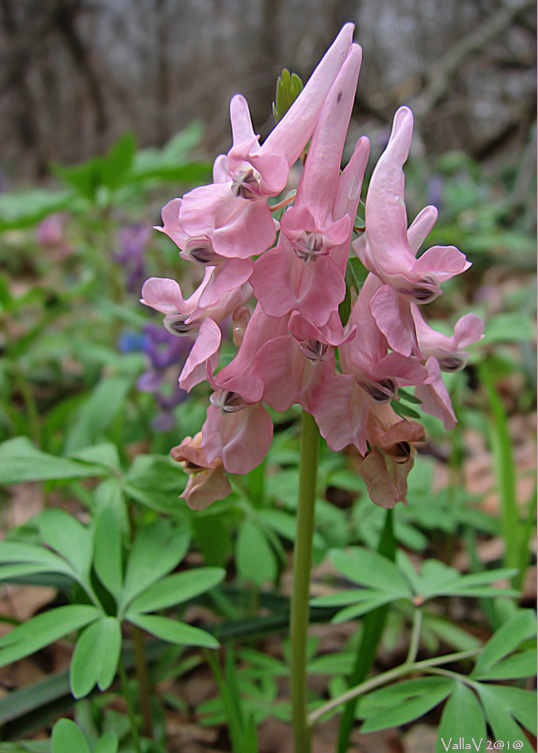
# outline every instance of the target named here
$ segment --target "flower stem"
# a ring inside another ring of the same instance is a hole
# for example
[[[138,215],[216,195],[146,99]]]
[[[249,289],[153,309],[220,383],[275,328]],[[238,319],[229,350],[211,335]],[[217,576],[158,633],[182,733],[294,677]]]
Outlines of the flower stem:
[[[295,745],[294,749],[295,753],[310,753],[311,748],[310,733],[307,717],[306,678],[306,660],[309,606],[309,593],[314,527],[319,433],[314,417],[304,411],[302,417],[300,473],[298,504],[297,531],[294,554],[294,583],[291,610],[291,692],[293,728]]]

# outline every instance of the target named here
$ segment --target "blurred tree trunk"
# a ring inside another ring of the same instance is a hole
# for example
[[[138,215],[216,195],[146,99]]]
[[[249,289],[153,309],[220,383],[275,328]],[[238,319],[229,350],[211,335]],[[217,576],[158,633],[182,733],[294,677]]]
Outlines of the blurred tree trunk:
[[[156,114],[156,145],[162,146],[170,138],[169,124],[170,90],[169,53],[168,45],[169,37],[169,24],[167,0],[155,0],[156,27],[157,31],[156,38],[157,80],[155,89],[157,97],[155,110]]]
[[[54,11],[55,27],[67,46],[76,68],[86,84],[89,97],[92,103],[94,112],[95,132],[97,136],[98,148],[103,149],[105,144],[105,135],[109,125],[109,121],[100,82],[97,74],[94,70],[89,51],[83,43],[76,26],[77,17],[83,8],[83,0],[56,0]]]
[[[282,7],[282,0],[261,0],[261,20],[257,34],[254,38],[253,60],[251,64],[251,83],[248,93],[248,99],[254,123],[261,127],[271,116],[271,105],[275,96],[276,79],[280,72],[279,66],[280,50],[280,29],[279,18]],[[247,29],[243,32],[252,38],[252,33]]]
[[[4,78],[2,82],[2,90],[11,92],[14,99],[14,111],[13,116],[16,123],[16,131],[23,151],[34,151],[39,154],[40,148],[39,130],[32,93],[27,80],[28,71],[32,64],[31,55],[31,50],[24,46],[22,36],[24,23],[20,32],[17,23],[12,0],[0,0],[0,20],[6,41],[8,45],[8,52],[4,54],[5,59]],[[38,171],[43,172],[45,167],[43,158],[38,158]]]

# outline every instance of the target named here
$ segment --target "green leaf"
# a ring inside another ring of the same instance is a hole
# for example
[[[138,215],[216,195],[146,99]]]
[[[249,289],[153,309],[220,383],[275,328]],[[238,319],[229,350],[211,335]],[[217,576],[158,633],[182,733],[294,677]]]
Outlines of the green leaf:
[[[73,452],[69,457],[96,465],[101,465],[110,470],[115,472],[120,470],[120,461],[117,446],[111,443],[105,442],[100,444],[87,447]]]
[[[217,648],[220,644],[214,637],[205,631],[191,626],[182,622],[173,620],[162,616],[129,613],[129,621],[146,631],[165,641],[181,645],[198,646],[212,648]]]
[[[93,688],[97,684],[101,690],[106,690],[111,684],[115,676],[121,648],[122,637],[120,623],[114,617],[105,617],[87,627],[78,640],[72,657],[70,673],[70,686],[74,697],[78,699],[87,695]]]
[[[140,161],[129,175],[129,181],[130,185],[166,181],[189,184],[206,183],[211,179],[211,165],[207,163],[203,162],[192,161],[185,164],[158,164],[143,166]]]
[[[130,528],[128,511],[126,501],[123,493],[122,480],[117,478],[106,478],[95,488],[93,498],[93,512],[98,516],[101,510],[107,508],[113,510],[121,530],[124,535],[129,533]]]
[[[96,572],[103,584],[118,601],[123,582],[122,553],[122,535],[115,510],[109,507],[104,507],[98,517],[94,537],[94,564]]]
[[[224,579],[226,571],[220,568],[201,568],[190,571],[177,573],[167,577],[152,586],[133,601],[130,606],[129,612],[145,612],[158,611],[186,601],[214,587]]]
[[[487,687],[486,695],[495,697],[498,704],[508,711],[527,729],[536,737],[537,731],[536,706],[537,696],[536,691],[525,690],[521,688],[504,685],[490,685],[484,686],[480,685],[481,688]]]
[[[74,721],[66,719],[61,719],[55,724],[52,736],[52,753],[91,753],[83,733]]]
[[[0,195],[0,232],[15,228],[22,228],[32,226],[48,215],[60,211],[73,203],[73,194],[71,190],[52,190],[48,187],[46,188],[26,189],[22,191],[11,192]]]
[[[512,689],[503,687],[498,687],[480,684],[478,689],[483,706],[485,710],[487,720],[490,727],[496,740],[505,742],[510,741],[512,750],[514,742],[520,741],[524,744],[518,749],[526,753],[533,753],[534,749],[528,741],[523,731],[512,715],[512,710],[510,707],[513,703],[513,698],[508,700],[509,696],[502,691]]]
[[[297,521],[295,517],[288,513],[274,509],[262,509],[257,512],[257,517],[289,541],[295,541],[297,533]]]
[[[482,673],[487,672],[505,657],[512,652],[524,641],[536,635],[536,621],[534,612],[530,610],[517,611],[514,616],[500,627],[486,644],[476,663],[472,676],[477,676]]]
[[[479,342],[481,346],[502,342],[512,343],[516,341],[535,340],[536,336],[536,331],[533,323],[530,317],[523,313],[516,312],[497,315],[488,321],[483,339]]]
[[[454,687],[454,680],[441,678],[430,678],[444,682],[426,683],[426,688],[419,693],[414,693],[398,703],[397,699],[403,696],[396,693],[392,703],[384,710],[369,716],[361,728],[361,732],[365,733],[400,725],[405,724],[422,716],[443,701],[452,691]],[[360,706],[360,714],[364,713],[364,706]],[[404,691],[399,689],[400,694]]]
[[[447,690],[447,695],[455,689],[455,684],[453,678],[439,677],[422,677],[414,679],[402,681],[374,691],[363,697],[361,704],[361,716],[368,718],[376,714],[382,709],[393,706],[409,699],[419,697],[427,693]]]
[[[114,732],[110,731],[100,738],[96,745],[94,753],[117,753],[119,742],[117,735]]]
[[[0,485],[18,484],[27,481],[56,480],[83,478],[105,475],[105,471],[100,467],[81,463],[47,454],[36,449],[26,437],[17,437],[0,444]]]
[[[338,307],[338,312],[342,326],[345,327],[348,322],[351,313],[352,303],[351,286],[346,280],[346,290],[344,299],[340,303]],[[347,279],[347,268],[346,270],[346,277]]]
[[[495,664],[492,668],[478,672],[472,673],[475,677],[482,680],[486,679],[489,680],[514,679],[534,676],[537,662],[537,652],[535,648],[519,652],[500,662]]]
[[[274,657],[251,649],[244,649],[238,652],[241,660],[248,663],[257,669],[272,676],[287,676],[289,673],[289,667],[285,663]]]
[[[112,423],[118,412],[122,411],[127,393],[131,386],[131,378],[120,376],[111,376],[100,381],[87,400],[78,411],[73,425],[67,435],[65,450],[66,454],[71,454],[76,451],[86,448],[99,442]]]
[[[53,572],[70,573],[70,569],[63,559],[43,547],[30,545],[11,541],[0,542],[0,564],[13,563],[31,563],[43,565],[47,572]]]
[[[453,568],[449,568],[442,563],[435,560],[429,560],[423,565],[419,591],[424,598],[430,598],[434,596],[451,595],[469,596],[467,597],[510,595],[518,596],[518,592],[513,589],[503,589],[484,585],[515,576],[518,571],[514,569],[507,569],[487,570],[469,575],[462,575]]]
[[[316,597],[310,601],[310,605],[317,607],[326,607],[345,606],[369,601],[373,598],[381,597],[381,593],[365,588],[358,590],[350,590]],[[382,594],[383,598],[387,594]]]
[[[227,516],[222,514],[216,515],[211,515],[197,514],[191,517],[191,524],[195,540],[203,555],[205,563],[213,566],[222,566],[225,564],[229,554],[233,549],[233,542],[230,533],[230,527]]]
[[[104,185],[113,190],[123,183],[133,163],[134,156],[136,151],[136,142],[134,134],[131,131],[123,135],[110,149],[106,157],[103,161],[102,181]]]
[[[403,401],[408,402],[412,404],[421,405],[422,401],[406,389],[400,387],[398,391],[399,396]]]
[[[361,585],[390,594],[394,597],[403,598],[412,596],[408,584],[397,566],[385,557],[374,551],[367,550],[363,548],[351,548],[346,550],[332,550],[329,554],[329,559],[339,572],[352,581]]]
[[[98,188],[101,184],[102,176],[102,159],[99,157],[94,157],[80,165],[68,167],[57,164],[51,166],[52,172],[62,180],[77,191],[81,196],[93,203],[95,201]]]
[[[62,509],[52,509],[46,511],[39,516],[39,528],[44,541],[67,560],[75,571],[84,577],[88,575],[91,565],[93,545],[91,532],[71,515]]]
[[[429,614],[424,614],[423,623],[424,627],[430,628],[437,637],[446,643],[461,651],[473,650],[481,647],[482,644],[480,640],[470,633],[453,624],[450,620],[446,620],[436,615]]]
[[[276,100],[273,104],[273,113],[276,124],[282,119],[299,95],[303,88],[303,84],[299,76],[295,73],[291,74],[287,69],[283,69],[282,73],[277,80],[276,89]]]
[[[49,740],[24,740],[16,742],[0,742],[0,753],[51,753],[50,743]]]
[[[366,489],[365,483],[358,473],[347,469],[342,469],[330,474],[328,480],[328,484],[335,487],[357,493],[364,493]]]
[[[19,578],[42,573],[50,573],[51,569],[47,565],[32,563],[20,563],[22,564],[5,565],[0,568],[0,582],[11,582],[15,581]]]
[[[186,554],[189,544],[189,534],[184,530],[173,530],[165,519],[158,519],[138,532],[128,561],[121,601],[123,607],[154,583],[176,567]]]
[[[239,576],[244,580],[252,582],[259,586],[269,582],[274,583],[277,575],[277,561],[274,552],[261,528],[255,523],[249,519],[245,519],[240,525],[236,543],[236,564]]]
[[[389,594],[385,592],[371,592],[372,596],[370,598],[364,599],[361,603],[347,607],[336,614],[331,621],[334,624],[339,624],[346,621],[354,619],[375,609],[398,599],[402,597],[396,594]]]
[[[443,563],[437,560],[430,559],[425,561],[422,565],[421,572],[415,578],[414,588],[424,599],[440,593],[446,584],[458,583],[461,576],[458,570]]]
[[[346,675],[350,673],[353,667],[355,656],[353,652],[349,651],[339,652],[339,653],[323,655],[312,660],[308,663],[308,674]],[[290,671],[286,669],[286,674]]]
[[[150,455],[138,455],[125,477],[125,491],[136,500],[150,508],[166,514],[173,514],[179,511],[183,503],[179,501],[179,496],[185,485],[185,475],[181,467],[168,456]]]
[[[511,568],[513,569],[501,568],[503,569],[486,570],[468,575],[459,576],[457,580],[458,587],[466,588],[470,588],[483,585],[512,577],[518,572],[517,569]]]
[[[38,615],[15,629],[0,639],[0,668],[31,654],[60,639],[69,633],[79,629],[102,616],[102,612],[95,607],[86,605],[70,605],[51,610]]]
[[[296,517],[284,511],[273,509],[262,509],[257,512],[257,518],[265,523],[286,539],[292,542],[295,542],[297,531],[297,521]],[[315,530],[313,541],[314,547],[320,549],[326,547],[323,537]]]
[[[486,739],[486,725],[483,710],[475,694],[464,684],[458,682],[454,692],[444,707],[439,727],[435,753],[446,753],[454,743],[459,743],[462,738],[466,744],[477,746]]]
[[[408,417],[414,419],[421,420],[421,414],[409,406],[405,403],[400,401],[392,400],[391,405],[395,413],[403,417]]]

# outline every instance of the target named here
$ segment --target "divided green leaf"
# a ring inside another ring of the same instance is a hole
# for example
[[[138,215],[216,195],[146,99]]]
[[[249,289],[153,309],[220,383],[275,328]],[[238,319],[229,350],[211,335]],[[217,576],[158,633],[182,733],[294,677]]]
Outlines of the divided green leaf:
[[[475,747],[480,746],[486,738],[486,724],[482,707],[473,691],[462,683],[458,683],[453,693],[444,708],[439,727],[435,753],[445,753],[452,748],[453,744],[459,744],[461,739],[471,746],[474,740]]]

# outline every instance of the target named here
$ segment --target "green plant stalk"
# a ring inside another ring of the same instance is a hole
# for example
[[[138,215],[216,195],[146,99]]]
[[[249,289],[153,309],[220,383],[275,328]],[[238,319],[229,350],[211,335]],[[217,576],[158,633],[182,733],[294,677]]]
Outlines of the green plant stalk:
[[[125,699],[133,744],[136,753],[141,753],[140,740],[134,707],[128,683],[128,679],[122,657],[120,657],[118,667],[122,685],[123,693]]]
[[[352,673],[349,679],[349,686],[353,687],[364,681],[374,661],[383,632],[390,605],[385,605],[367,614],[363,620],[363,627]],[[360,697],[354,697],[347,702],[344,708],[340,724],[337,753],[346,753],[354,723],[356,710]],[[396,545],[393,530],[393,509],[387,509],[384,526],[378,546],[378,552],[394,562],[396,554]]]
[[[310,753],[311,747],[310,731],[307,720],[306,669],[306,656],[309,613],[309,596],[315,513],[316,487],[319,444],[319,433],[314,417],[303,410],[302,419],[299,492],[298,499],[297,534],[294,552],[294,582],[291,609],[291,687],[292,717],[295,748],[294,753]]]
[[[235,680],[235,651],[230,646],[225,659],[225,675],[221,670],[218,659],[209,651],[204,650],[204,655],[214,674],[223,704],[227,720],[234,753],[247,753],[245,746],[245,741],[248,735],[248,725],[245,720],[239,692]]]
[[[317,709],[308,716],[308,724],[312,725],[327,713],[331,711],[351,699],[364,694],[393,680],[410,673],[417,671],[425,671],[429,668],[473,657],[480,653],[482,648],[460,652],[421,661],[410,664],[406,662],[398,667],[383,673],[347,691],[343,694],[333,699]]]
[[[529,546],[530,540],[535,523],[537,508],[537,490],[535,481],[534,489],[527,505],[527,517],[522,525],[521,530],[520,553],[521,557],[520,570],[520,578],[521,586],[523,586],[525,576],[529,563]]]
[[[415,607],[413,622],[411,639],[408,654],[406,661],[408,663],[413,663],[416,659],[420,643],[420,637],[422,625],[423,610],[419,607]]]
[[[135,659],[136,673],[139,685],[139,694],[140,710],[143,720],[143,734],[149,738],[153,738],[153,728],[151,704],[151,688],[145,652],[143,632],[139,627],[132,625],[133,646]]]
[[[132,633],[134,656],[134,660],[139,691],[139,705],[143,720],[143,732],[147,737],[152,738],[153,734],[153,728],[151,702],[151,686],[149,678],[143,633],[137,626],[132,625]],[[132,505],[128,509],[130,536],[132,540],[134,536],[135,526]]]
[[[506,414],[501,400],[486,365],[480,371],[480,376],[488,395],[493,420],[492,425],[491,441],[498,483],[501,507],[501,526],[505,544],[504,565],[509,568],[517,568],[521,567],[520,538],[521,533],[516,493],[515,466]],[[522,576],[521,572],[511,580],[515,588],[520,588]]]

